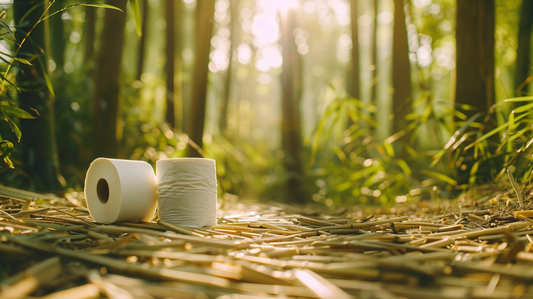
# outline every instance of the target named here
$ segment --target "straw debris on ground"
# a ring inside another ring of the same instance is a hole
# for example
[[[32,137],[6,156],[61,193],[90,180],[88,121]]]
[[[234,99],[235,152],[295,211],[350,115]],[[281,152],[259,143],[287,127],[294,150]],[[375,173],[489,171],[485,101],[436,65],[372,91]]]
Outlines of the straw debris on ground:
[[[276,203],[246,203],[228,198],[218,212],[218,225],[200,229],[173,225],[167,222],[100,224],[94,222],[84,204],[83,195],[72,191],[59,197],[2,187],[0,193],[0,298],[246,298],[428,298],[533,298],[533,205],[529,189],[519,191],[524,197],[516,196],[516,190],[493,191],[493,187],[454,200],[410,201],[387,208],[366,209],[356,206],[328,210],[311,207],[297,207]]]

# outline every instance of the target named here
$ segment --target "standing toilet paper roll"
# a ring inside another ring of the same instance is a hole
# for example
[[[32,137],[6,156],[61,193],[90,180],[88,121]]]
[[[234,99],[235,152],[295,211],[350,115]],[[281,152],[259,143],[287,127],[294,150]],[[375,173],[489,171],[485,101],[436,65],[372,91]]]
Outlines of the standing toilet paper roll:
[[[170,158],[156,161],[156,171],[158,195],[159,217],[161,220],[172,224],[193,227],[212,226],[216,224],[216,214],[217,192],[216,171],[215,160],[203,158]]]
[[[98,158],[92,162],[87,172],[84,189],[88,208],[90,214],[96,222],[102,223],[125,222],[148,221],[154,216],[157,199],[157,187],[155,175],[152,167],[147,163],[143,161],[124,160],[116,159]]]

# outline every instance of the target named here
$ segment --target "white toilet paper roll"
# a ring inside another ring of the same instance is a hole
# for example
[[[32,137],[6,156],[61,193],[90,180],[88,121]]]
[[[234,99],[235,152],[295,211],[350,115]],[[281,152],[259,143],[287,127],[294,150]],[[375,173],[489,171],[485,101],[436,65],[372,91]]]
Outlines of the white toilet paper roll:
[[[159,217],[161,220],[172,224],[193,227],[212,226],[216,224],[216,210],[217,194],[216,171],[215,161],[213,159],[199,158],[170,158],[156,161],[156,171],[158,195]]]
[[[123,160],[116,159],[98,158],[92,162],[87,172],[84,189],[88,208],[90,214],[96,222],[102,223],[125,222],[148,221],[153,217],[157,201],[157,188],[155,176],[153,169],[149,164],[143,161]]]

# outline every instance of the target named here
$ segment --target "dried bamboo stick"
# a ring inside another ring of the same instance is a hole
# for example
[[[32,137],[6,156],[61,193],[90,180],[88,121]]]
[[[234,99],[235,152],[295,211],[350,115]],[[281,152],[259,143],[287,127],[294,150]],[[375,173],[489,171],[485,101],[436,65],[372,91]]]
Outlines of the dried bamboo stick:
[[[519,222],[513,223],[508,225],[495,228],[488,229],[482,230],[476,230],[454,235],[448,238],[443,238],[443,240],[430,243],[422,245],[421,248],[428,248],[433,247],[431,248],[443,247],[452,244],[456,239],[465,238],[465,239],[470,238],[474,238],[482,236],[498,234],[503,234],[507,236],[511,233],[520,229],[522,229],[531,225],[531,223],[527,222]]]
[[[290,231],[289,229],[278,225],[271,224],[267,222],[261,222],[261,226],[267,228],[271,230],[284,231]]]
[[[410,217],[407,216],[403,216],[401,217],[393,218],[382,220],[372,221],[360,223],[352,223],[352,228],[356,229],[357,228],[365,228],[378,225],[384,224],[388,224],[394,222],[398,222],[406,220]]]
[[[303,216],[301,216],[297,218],[298,221],[310,224],[321,226],[334,226],[337,224],[332,222],[316,219]]]
[[[464,262],[457,262],[451,265],[456,270],[461,272],[472,273],[481,273],[498,274],[529,281],[533,280],[533,272],[530,266],[505,264],[494,263],[488,266],[482,263]]]
[[[40,298],[45,299],[72,299],[70,298],[85,299],[100,298],[100,293],[99,288],[95,285],[91,283],[75,287],[49,294]]]
[[[278,285],[291,285],[286,279],[280,279],[280,277],[276,277],[273,275],[273,271],[264,266],[255,264],[245,261],[237,261],[237,264],[241,266],[241,274],[244,281],[249,282],[265,284]]]
[[[158,223],[163,226],[171,229],[177,232],[187,235],[193,235],[193,231],[187,228],[171,224],[167,222],[160,220],[159,219]]]
[[[196,236],[182,235],[173,233],[165,232],[153,231],[148,229],[138,228],[125,227],[119,226],[109,225],[107,226],[98,226],[93,228],[93,229],[111,234],[118,235],[125,233],[144,233],[166,238],[173,239],[183,240],[188,242],[208,245],[217,246],[223,248],[234,248],[238,247],[240,248],[248,246],[247,242],[234,241],[218,240],[208,239],[201,237]]]
[[[403,230],[411,228],[416,228],[422,226],[429,226],[440,227],[444,227],[447,225],[443,224],[429,222],[417,221],[408,221],[406,222],[396,222],[395,224],[398,229]]]
[[[319,298],[317,295],[306,287],[294,286],[272,285],[260,284],[254,283],[232,282],[228,288],[229,289],[253,294],[260,293],[264,293],[273,295],[284,296],[289,296],[311,298]]]
[[[226,279],[214,277],[209,275],[182,271],[157,267],[135,264],[131,264],[105,256],[94,255],[66,249],[48,246],[44,244],[39,244],[25,240],[23,238],[11,236],[7,236],[7,239],[12,242],[31,248],[64,256],[102,265],[112,270],[150,277],[155,277],[161,279],[167,279],[187,282],[196,284],[200,284],[220,287],[225,288],[229,286],[230,282]]]
[[[7,279],[2,283],[2,288],[0,294],[0,298],[24,298],[30,294],[44,282],[52,280],[60,274],[63,270],[61,266],[60,259],[56,256],[41,262],[31,267],[25,271],[19,273],[14,276]]]
[[[39,228],[26,225],[22,224],[16,224],[9,222],[4,221],[0,221],[0,226],[7,227],[11,227],[22,231],[26,230],[30,230],[34,232],[40,231],[39,230]]]
[[[163,251],[137,250],[120,250],[114,253],[115,254],[125,256],[144,256],[161,258],[182,260],[191,262],[196,263],[211,263],[216,261],[220,261],[224,258],[221,256],[202,254],[181,252]]]
[[[8,255],[16,255],[17,257],[21,257],[31,255],[34,253],[30,251],[20,247],[6,244],[0,243],[0,252],[1,252]]]
[[[297,270],[293,273],[297,279],[306,286],[320,298],[329,299],[349,299],[353,298],[353,297],[329,281],[312,271],[308,269],[304,269],[302,270]]]
[[[286,228],[290,230],[299,231],[314,231],[314,229],[303,226],[301,226],[290,224],[279,224],[279,226]]]

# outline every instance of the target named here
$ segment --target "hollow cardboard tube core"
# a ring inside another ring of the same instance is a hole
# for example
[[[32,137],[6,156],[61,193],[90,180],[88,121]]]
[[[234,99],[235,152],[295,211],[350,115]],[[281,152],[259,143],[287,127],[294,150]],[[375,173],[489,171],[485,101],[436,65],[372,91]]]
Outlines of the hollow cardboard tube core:
[[[103,204],[107,203],[107,202],[109,199],[109,186],[107,180],[106,180],[102,178],[102,179],[99,180],[97,184],[97,194],[99,201]]]

